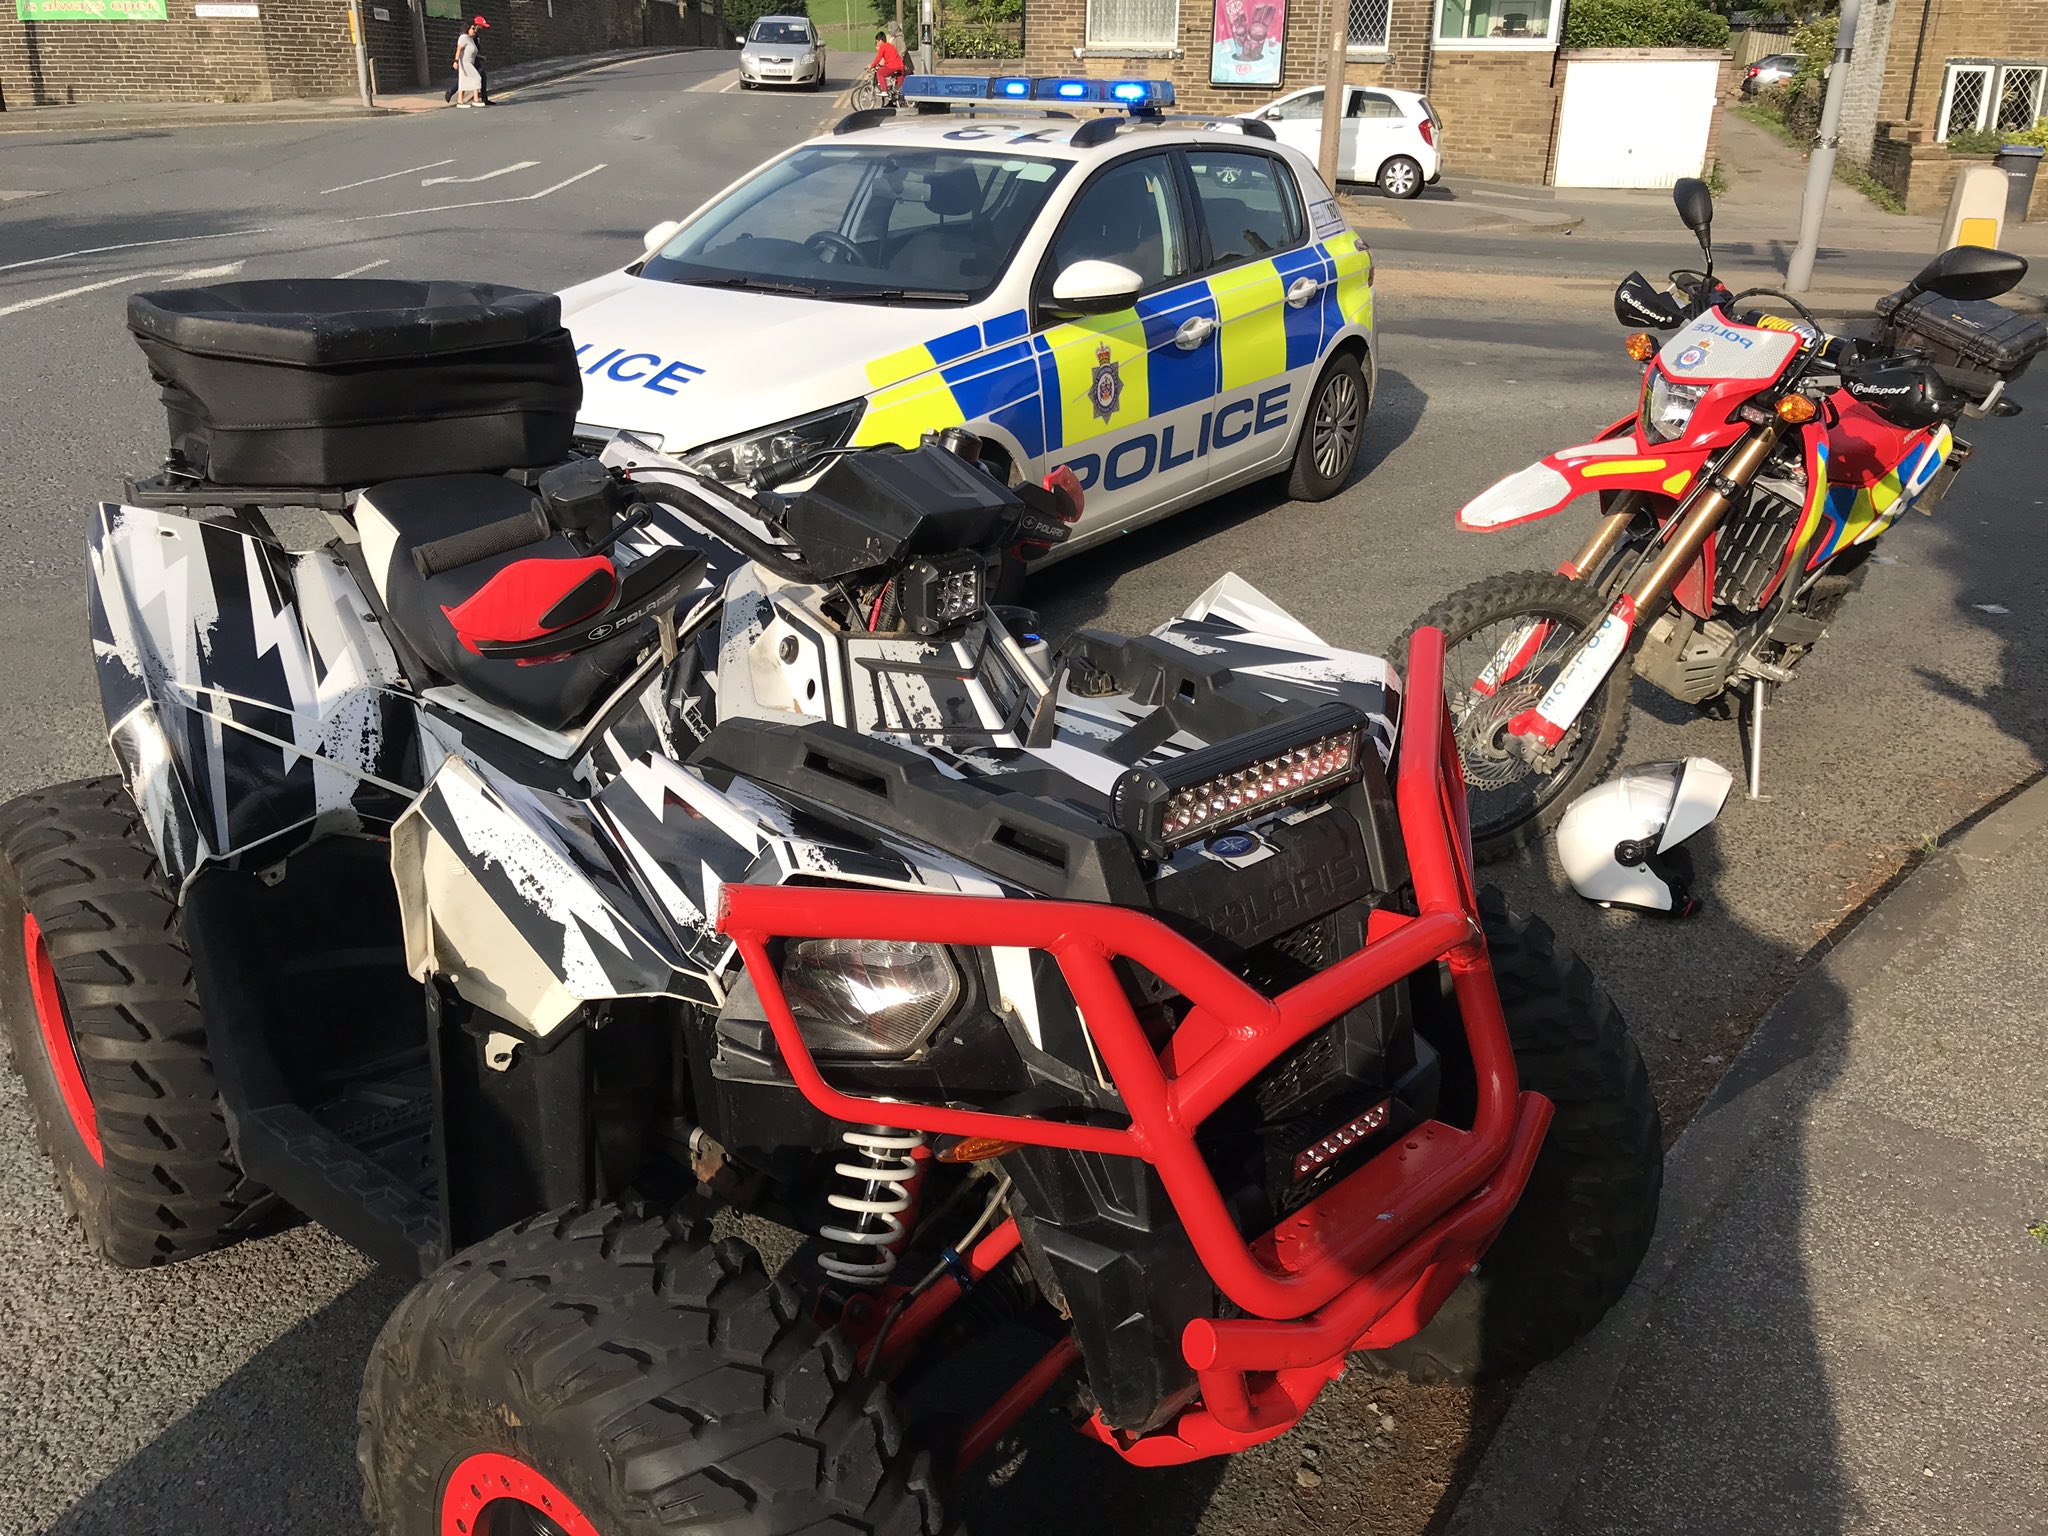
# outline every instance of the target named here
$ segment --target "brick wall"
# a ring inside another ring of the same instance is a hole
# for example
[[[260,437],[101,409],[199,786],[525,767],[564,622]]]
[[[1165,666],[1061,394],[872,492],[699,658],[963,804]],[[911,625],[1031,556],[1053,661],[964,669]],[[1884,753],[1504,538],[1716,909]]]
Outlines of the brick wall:
[[[1429,97],[1445,120],[1443,154],[1447,172],[1502,180],[1541,183],[1548,180],[1564,71],[1557,55],[1550,52],[1494,51],[1439,52],[1430,78]]]
[[[244,100],[353,96],[356,79],[343,0],[260,0],[256,19],[201,20],[192,14],[195,0],[168,0],[168,20],[126,22],[23,22],[0,10],[0,90],[11,105],[117,100],[164,101]],[[484,14],[492,23],[484,45],[487,66],[502,66],[535,58],[647,45],[713,44],[719,41],[719,20],[693,3],[681,12],[671,0],[481,0],[469,14]],[[407,0],[362,0],[366,43],[382,90],[415,89],[413,40]],[[425,20],[430,78],[452,77],[453,42],[463,22],[430,16]],[[389,19],[375,17],[380,4]]]
[[[2048,59],[2048,0],[1891,0],[1890,41],[1878,97],[1877,118],[1931,128],[1940,104],[1947,60],[1958,57]]]
[[[1869,165],[1881,111],[1880,105],[1896,7],[1895,0],[1869,0],[1863,8],[1853,43],[1854,52],[1844,86],[1839,132],[1841,154],[1857,164]]]

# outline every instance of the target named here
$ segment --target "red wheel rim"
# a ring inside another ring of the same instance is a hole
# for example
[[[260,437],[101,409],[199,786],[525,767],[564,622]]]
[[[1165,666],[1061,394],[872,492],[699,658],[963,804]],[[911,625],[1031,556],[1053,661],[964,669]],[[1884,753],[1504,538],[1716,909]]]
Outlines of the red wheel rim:
[[[94,1106],[84,1078],[64,1007],[58,980],[38,923],[32,913],[23,916],[23,944],[30,987],[42,1040],[59,1095],[76,1133],[95,1164],[103,1165],[104,1157]]]
[[[454,1468],[444,1486],[437,1536],[493,1536],[479,1524],[494,1505],[509,1504],[526,1508],[545,1517],[566,1536],[598,1536],[598,1532],[579,1507],[550,1480],[516,1457],[494,1452],[473,1453]]]

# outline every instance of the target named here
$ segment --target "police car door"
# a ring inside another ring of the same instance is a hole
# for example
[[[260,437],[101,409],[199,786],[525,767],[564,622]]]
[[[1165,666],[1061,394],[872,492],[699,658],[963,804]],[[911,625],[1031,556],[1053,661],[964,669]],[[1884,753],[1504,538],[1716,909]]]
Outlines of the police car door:
[[[1097,170],[1072,201],[1036,275],[1034,301],[1043,383],[1048,464],[1070,464],[1086,488],[1086,509],[1078,531],[1088,533],[1155,514],[1197,495],[1207,480],[1206,414],[1217,384],[1216,307],[1199,275],[1182,188],[1170,153],[1162,150],[1126,157]],[[1057,276],[1078,261],[1113,261],[1139,274],[1142,285],[1135,305],[1112,313],[1083,316],[1059,311],[1050,298]]]
[[[1199,216],[1207,278],[1219,319],[1219,388],[1204,438],[1212,459],[1212,479],[1241,478],[1286,456],[1293,422],[1312,389],[1324,346],[1326,296],[1334,294],[1334,271],[1328,254],[1310,242],[1306,215],[1293,174],[1282,160],[1261,150],[1230,144],[1188,146],[1180,151]]]

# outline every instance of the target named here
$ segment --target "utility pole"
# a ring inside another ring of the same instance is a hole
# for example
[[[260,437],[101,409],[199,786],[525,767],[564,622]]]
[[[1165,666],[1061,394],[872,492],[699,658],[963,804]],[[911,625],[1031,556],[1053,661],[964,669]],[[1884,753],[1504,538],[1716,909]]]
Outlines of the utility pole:
[[[359,0],[348,0],[347,11],[350,38],[354,53],[360,98],[365,109],[375,107],[370,72],[360,11]]]
[[[408,7],[415,63],[416,83],[423,88],[432,84],[424,22],[424,0],[408,0]]]
[[[1823,106],[1809,163],[1798,243],[1788,265],[1787,288],[1796,293],[1805,291],[1811,284],[1827,199],[1831,190],[1839,142],[1838,127],[1862,0],[1843,0],[1833,61],[1827,80]]]
[[[1338,164],[1345,89],[1345,75],[1348,35],[1349,0],[1331,0],[1331,36],[1325,76],[1325,89],[1318,171],[1333,196],[1338,190]]]

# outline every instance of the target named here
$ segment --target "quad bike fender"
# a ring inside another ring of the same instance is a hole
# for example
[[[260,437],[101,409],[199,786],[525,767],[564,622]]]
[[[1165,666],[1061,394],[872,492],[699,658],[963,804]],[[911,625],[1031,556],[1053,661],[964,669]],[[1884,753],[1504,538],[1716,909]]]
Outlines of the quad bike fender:
[[[419,779],[415,716],[410,701],[391,690],[400,678],[396,660],[340,559],[325,550],[294,554],[234,527],[154,509],[102,503],[89,526],[89,611],[95,663],[111,744],[167,874],[181,885],[206,863],[256,850],[279,858],[316,834],[385,827],[411,797]]]
[[[716,1003],[691,976],[636,890],[621,877],[586,806],[532,790],[472,759],[451,755],[391,830],[392,871],[401,910],[407,969],[419,980],[446,979],[465,1000],[543,1039],[565,1026],[586,1003],[625,997],[671,996],[698,1003]]]
[[[1458,527],[1487,533],[1550,516],[1583,495],[1635,490],[1673,497],[1684,494],[1701,465],[1723,444],[1719,441],[1696,446],[1679,442],[1651,445],[1642,437],[1632,416],[1616,424],[1595,441],[1560,450],[1498,482],[1462,507],[1457,515]]]

